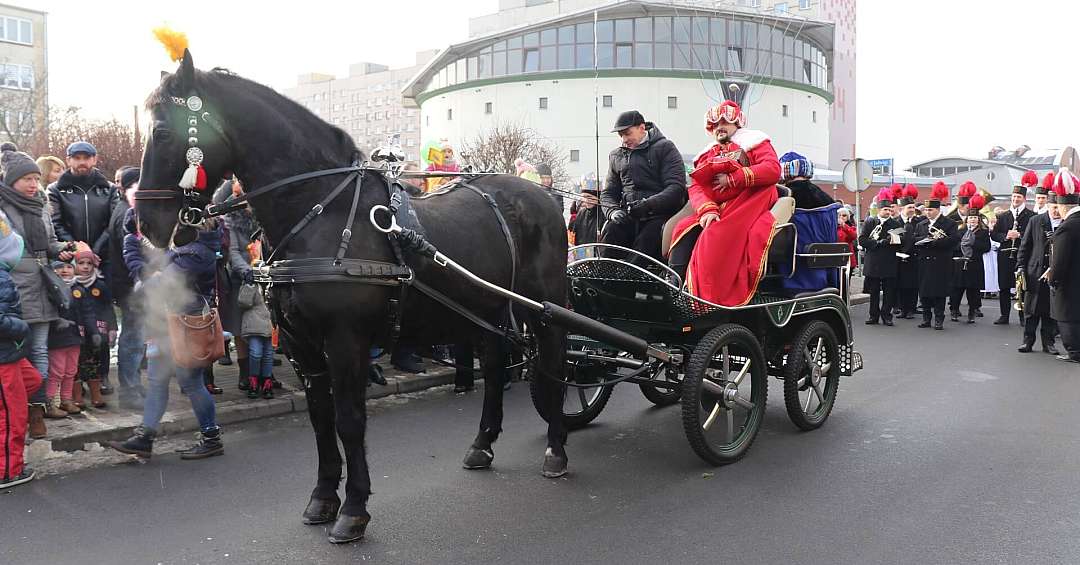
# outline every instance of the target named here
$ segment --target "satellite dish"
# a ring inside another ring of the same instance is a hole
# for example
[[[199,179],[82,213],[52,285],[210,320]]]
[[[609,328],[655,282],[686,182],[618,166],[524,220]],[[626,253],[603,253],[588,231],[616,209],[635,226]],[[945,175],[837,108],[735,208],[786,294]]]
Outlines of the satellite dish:
[[[873,169],[867,160],[857,158],[850,161],[844,166],[842,178],[844,186],[850,191],[856,193],[863,192],[872,184],[873,174]]]

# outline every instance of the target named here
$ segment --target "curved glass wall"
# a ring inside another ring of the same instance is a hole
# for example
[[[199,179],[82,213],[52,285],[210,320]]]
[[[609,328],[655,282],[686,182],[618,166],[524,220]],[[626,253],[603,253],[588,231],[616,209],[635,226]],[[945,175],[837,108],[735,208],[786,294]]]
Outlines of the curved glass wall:
[[[780,79],[826,89],[828,84],[828,65],[821,49],[815,44],[797,36],[797,28],[778,22],[768,23],[699,16],[657,16],[650,17],[615,19],[564,25],[530,31],[499,39],[481,47],[436,71],[429,80],[426,91],[470,81],[529,73],[572,70],[618,69],[698,70],[705,79],[736,79],[745,78]]]

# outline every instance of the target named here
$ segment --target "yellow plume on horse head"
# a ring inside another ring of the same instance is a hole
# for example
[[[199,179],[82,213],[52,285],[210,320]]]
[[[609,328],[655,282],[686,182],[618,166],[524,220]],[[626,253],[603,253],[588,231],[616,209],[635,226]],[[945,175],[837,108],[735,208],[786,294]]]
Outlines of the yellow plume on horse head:
[[[188,40],[185,33],[173,30],[165,26],[153,29],[153,32],[158,41],[164,45],[172,61],[176,62],[183,58],[184,53],[188,46]]]

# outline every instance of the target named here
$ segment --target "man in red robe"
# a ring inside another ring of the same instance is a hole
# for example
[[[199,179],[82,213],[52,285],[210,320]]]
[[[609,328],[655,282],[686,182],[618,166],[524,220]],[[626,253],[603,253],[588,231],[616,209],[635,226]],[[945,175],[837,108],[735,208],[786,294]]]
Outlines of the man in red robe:
[[[670,261],[677,272],[686,266],[685,280],[690,293],[710,302],[725,306],[745,305],[753,296],[764,272],[768,248],[772,240],[774,219],[771,209],[778,197],[776,185],[780,178],[781,170],[776,153],[767,135],[762,132],[744,128],[745,119],[738,105],[730,100],[706,112],[705,129],[716,140],[695,159],[689,195],[694,214],[682,220],[673,232]]]

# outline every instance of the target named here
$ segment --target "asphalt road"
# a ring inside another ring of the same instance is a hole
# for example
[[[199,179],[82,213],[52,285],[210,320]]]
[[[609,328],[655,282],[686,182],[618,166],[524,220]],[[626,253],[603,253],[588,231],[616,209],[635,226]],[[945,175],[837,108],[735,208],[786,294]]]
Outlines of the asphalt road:
[[[226,430],[227,455],[202,462],[182,462],[173,454],[158,455],[148,464],[126,462],[49,477],[0,494],[0,563],[337,563],[367,561],[385,563],[1080,563],[1080,369],[1041,353],[1017,354],[1019,326],[993,327],[994,306],[988,303],[977,325],[947,323],[947,331],[919,330],[908,320],[893,328],[862,326],[865,306],[855,312],[857,342],[868,368],[842,382],[835,411],[823,429],[803,434],[787,421],[779,382],[772,383],[766,422],[748,457],[724,468],[708,468],[690,451],[682,432],[678,407],[654,409],[633,386],[621,386],[595,425],[570,435],[571,476],[559,481],[539,475],[544,429],[520,383],[508,394],[506,431],[496,446],[495,470],[476,472],[461,470],[460,460],[478,425],[481,395],[453,396],[444,389],[374,403],[368,442],[375,492],[370,505],[374,518],[364,542],[346,546],[327,544],[324,527],[302,526],[299,517],[314,481],[314,442],[304,417],[268,419]]]

